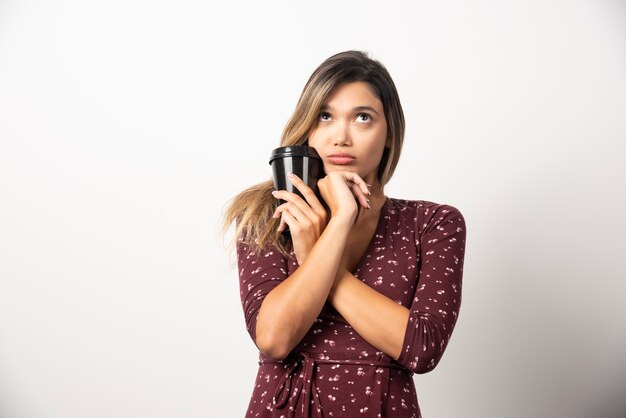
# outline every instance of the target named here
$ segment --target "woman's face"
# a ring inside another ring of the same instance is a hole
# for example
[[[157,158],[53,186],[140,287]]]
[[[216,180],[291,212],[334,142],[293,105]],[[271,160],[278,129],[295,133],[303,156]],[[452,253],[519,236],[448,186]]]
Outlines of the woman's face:
[[[309,146],[314,147],[323,160],[325,171],[342,170],[356,172],[370,185],[378,184],[377,175],[378,167],[386,144],[387,132],[387,125],[382,103],[366,82],[353,82],[338,86],[331,94],[321,110],[317,127],[309,136],[308,142]]]

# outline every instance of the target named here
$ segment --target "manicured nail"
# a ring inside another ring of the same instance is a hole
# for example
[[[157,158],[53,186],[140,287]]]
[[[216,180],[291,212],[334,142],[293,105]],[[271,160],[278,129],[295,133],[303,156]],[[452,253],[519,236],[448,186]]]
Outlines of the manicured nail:
[[[290,173],[287,174],[288,178],[294,178],[294,174],[290,172]]]

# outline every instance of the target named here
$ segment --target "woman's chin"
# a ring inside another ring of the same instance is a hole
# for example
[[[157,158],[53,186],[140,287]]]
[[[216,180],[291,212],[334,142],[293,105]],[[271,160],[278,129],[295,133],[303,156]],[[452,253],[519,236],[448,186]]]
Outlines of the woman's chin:
[[[327,173],[337,171],[345,171],[354,172],[358,174],[358,172],[355,167],[352,167],[348,165],[338,165],[330,164],[324,166],[325,173]]]

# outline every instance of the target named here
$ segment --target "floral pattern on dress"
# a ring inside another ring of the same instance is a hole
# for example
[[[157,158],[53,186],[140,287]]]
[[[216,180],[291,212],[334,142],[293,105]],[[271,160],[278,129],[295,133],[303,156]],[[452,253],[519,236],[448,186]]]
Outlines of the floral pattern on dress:
[[[246,417],[305,417],[312,416],[335,417],[422,417],[412,375],[430,372],[439,362],[451,337],[460,309],[466,231],[464,218],[458,209],[452,206],[431,202],[386,198],[374,236],[353,275],[374,289],[410,310],[402,351],[397,360],[378,350],[362,338],[328,302],[306,335],[285,360],[276,363],[259,352],[259,368]],[[299,267],[292,250],[291,258],[285,257],[272,247],[254,254],[246,244],[239,242],[237,248],[241,298],[247,330],[254,342],[257,315],[265,296]]]

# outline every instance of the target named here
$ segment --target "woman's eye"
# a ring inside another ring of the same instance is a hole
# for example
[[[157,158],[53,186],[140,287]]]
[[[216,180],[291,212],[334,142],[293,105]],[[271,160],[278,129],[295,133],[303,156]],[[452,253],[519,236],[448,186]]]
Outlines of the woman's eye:
[[[365,113],[362,113],[357,115],[357,120],[360,122],[369,122],[371,119],[369,115]]]
[[[331,119],[331,115],[329,113],[325,112],[321,112],[320,115],[319,120],[323,121],[327,121]]]

